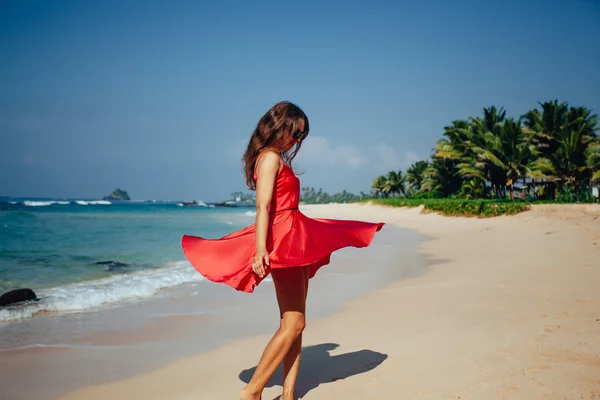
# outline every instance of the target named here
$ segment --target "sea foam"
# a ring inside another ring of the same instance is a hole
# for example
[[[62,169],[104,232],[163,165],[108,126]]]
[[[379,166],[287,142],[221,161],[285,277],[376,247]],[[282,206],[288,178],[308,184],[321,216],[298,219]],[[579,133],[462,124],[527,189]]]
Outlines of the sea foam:
[[[112,204],[110,201],[102,200],[86,201],[80,200],[75,201],[75,203],[79,205],[110,205]]]
[[[57,205],[67,205],[71,204],[71,201],[63,200],[35,201],[37,200],[25,200],[21,203],[25,206],[32,207],[39,207]],[[85,205],[111,205],[112,203],[106,200],[86,200],[88,201],[80,200],[75,200],[72,204]],[[9,203],[14,205],[18,205],[20,203],[15,201],[10,201]]]
[[[188,282],[199,281],[203,279],[199,273],[193,269],[187,261],[175,262],[170,266],[157,269],[135,272],[130,274],[116,275],[103,279],[70,284],[47,289],[41,289],[36,293],[41,300],[20,306],[7,307],[0,309],[0,322],[12,321],[32,317],[41,312],[76,312],[96,308],[101,306],[115,304],[125,300],[148,297],[155,294],[161,289],[174,286]]]

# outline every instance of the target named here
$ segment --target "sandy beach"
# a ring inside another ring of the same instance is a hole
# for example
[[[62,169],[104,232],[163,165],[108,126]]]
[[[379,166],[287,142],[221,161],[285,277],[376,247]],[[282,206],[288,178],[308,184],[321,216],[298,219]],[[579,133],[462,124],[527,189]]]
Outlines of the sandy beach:
[[[428,237],[419,250],[426,258],[430,268],[427,273],[391,283],[383,289],[369,292],[345,305],[341,311],[310,322],[304,335],[304,348],[297,395],[305,399],[600,399],[600,206],[537,206],[523,214],[488,219],[449,217],[424,213],[419,209],[397,209],[366,205],[305,206],[307,215],[382,221],[395,226],[415,230]],[[248,379],[270,335],[258,335],[234,341],[201,355],[178,360],[158,369],[121,381],[79,389],[64,396],[64,400],[83,399],[237,399],[237,393]],[[276,374],[263,399],[276,399],[280,392],[280,375]]]

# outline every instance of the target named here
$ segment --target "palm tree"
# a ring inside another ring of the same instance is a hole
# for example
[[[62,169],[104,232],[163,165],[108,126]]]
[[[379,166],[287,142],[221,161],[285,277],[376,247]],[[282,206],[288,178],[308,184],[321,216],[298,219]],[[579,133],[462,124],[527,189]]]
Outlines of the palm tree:
[[[387,178],[384,176],[378,176],[373,182],[372,184],[373,194],[375,197],[382,197],[387,198],[389,194],[389,191],[386,191],[387,187]]]
[[[465,182],[474,180],[479,181],[476,187],[484,187],[486,182],[490,182],[493,190],[499,195],[503,193],[507,182],[505,170],[493,152],[488,152],[491,143],[497,143],[496,147],[500,149],[497,138],[501,138],[506,114],[503,108],[498,109],[494,106],[483,109],[483,118],[470,118],[466,120],[459,120],[453,121],[451,126],[444,127],[444,138],[438,141],[436,145],[436,157],[455,162],[456,174]]]
[[[536,173],[542,170],[541,166],[535,166],[533,162],[537,154],[535,147],[531,142],[531,138],[524,131],[519,120],[508,118],[493,131],[484,132],[484,145],[475,149],[477,159],[482,167],[486,169],[490,182],[497,193],[504,193],[506,186],[510,187],[512,197],[512,185],[522,179],[524,183],[527,178],[533,178],[540,175]]]
[[[461,186],[463,179],[458,175],[458,171],[456,166],[457,161],[450,159],[440,157],[434,154],[431,159],[431,163],[424,173],[424,179],[421,188],[421,192],[436,192],[442,197],[448,197],[457,193]]]
[[[408,183],[408,188],[410,191],[417,192],[421,190],[421,187],[425,178],[425,172],[429,166],[429,162],[422,160],[414,163],[407,169],[406,175],[406,179]]]
[[[600,186],[600,139],[597,138],[595,141],[588,146],[586,156],[586,163],[592,174],[589,182],[596,184],[597,182]]]
[[[481,180],[472,179],[467,181],[463,181],[459,193],[460,197],[463,197],[467,199],[480,198],[484,196],[485,189],[484,185]]]
[[[398,194],[402,195],[406,195],[406,177],[401,170],[397,171],[390,171],[387,176],[386,187],[388,193],[393,196]]]
[[[505,112],[502,107],[498,110],[494,105],[489,108],[484,108],[484,114],[483,118],[472,118],[471,122],[476,140],[473,147],[478,162],[476,166],[486,178],[486,182],[490,182],[492,188],[497,196],[504,196],[506,192],[507,178],[507,168],[502,161],[505,157],[503,150],[505,132],[504,128],[505,124]]]
[[[523,130],[520,121],[510,118],[506,120],[504,108],[491,107],[483,109],[483,118],[471,118],[466,121],[454,121],[452,126],[446,127],[444,134],[445,138],[439,141],[436,148],[436,156],[448,160],[456,161],[457,174],[463,179],[463,184],[468,184],[465,190],[471,192],[477,187],[477,192],[485,193],[485,186],[489,182],[492,192],[498,197],[505,197],[507,186],[522,179],[534,176],[532,163],[535,147],[530,141]]]
[[[548,102],[540,103],[542,110],[534,109],[529,111],[523,116],[523,120],[526,127],[536,135],[532,135],[541,157],[547,158],[556,151],[559,144],[557,139],[560,137],[560,131],[566,126],[567,122],[568,104],[565,102],[559,104],[556,100]]]
[[[372,186],[373,191],[373,195],[377,197],[381,196],[385,198],[399,194],[405,195],[406,191],[406,176],[400,171],[391,171],[385,176],[380,176],[373,181]]]
[[[556,100],[550,102],[540,103],[541,111],[535,109],[528,112],[524,117],[525,125],[529,128],[533,143],[540,157],[535,163],[538,169],[543,171],[546,179],[555,182],[559,188],[563,186],[578,193],[592,182],[597,180],[596,173],[598,166],[596,159],[598,136],[598,117],[585,107],[569,107],[566,102],[560,103]]]
[[[444,127],[444,137],[436,142],[435,157],[447,160],[455,161],[456,173],[462,177],[467,179],[471,178],[485,180],[485,175],[477,168],[476,161],[476,155],[472,149],[480,139],[477,136],[473,131],[472,126],[469,121],[463,120],[452,121],[452,125]]]

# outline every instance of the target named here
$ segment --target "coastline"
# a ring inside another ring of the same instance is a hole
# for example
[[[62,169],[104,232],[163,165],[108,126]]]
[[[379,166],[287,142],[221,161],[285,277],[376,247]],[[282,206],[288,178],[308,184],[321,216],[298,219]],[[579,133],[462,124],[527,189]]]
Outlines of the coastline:
[[[419,398],[424,399],[510,399],[545,398],[592,399],[600,394],[600,316],[596,308],[600,302],[598,257],[600,253],[600,206],[535,206],[525,213],[488,219],[445,217],[433,213],[421,214],[419,209],[403,209],[351,204],[347,205],[306,206],[304,211],[308,216],[381,220],[399,228],[410,229],[428,237],[418,248],[430,268],[427,274],[415,274],[404,280],[397,280],[348,302],[337,312],[310,321],[304,339],[304,349],[297,396],[309,399]],[[203,354],[180,359],[162,367],[127,379],[70,391],[63,399],[137,398],[156,399],[234,399],[250,374],[271,334],[260,334],[233,341]],[[264,392],[264,399],[274,399],[281,391],[278,381]],[[328,289],[316,285],[312,295]]]
[[[278,314],[271,280],[267,279],[251,295],[235,291],[228,287],[203,280],[165,289],[153,297],[79,313],[49,313],[18,321],[1,327],[6,337],[35,344],[16,348],[9,346],[0,352],[0,384],[3,388],[3,399],[55,399],[74,389],[117,381],[152,371],[178,359],[206,353],[240,339],[273,332],[277,328]],[[414,232],[393,227],[377,234],[377,240],[365,249],[343,249],[333,254],[331,264],[318,273],[319,279],[311,280],[313,292],[308,305],[309,321],[338,312],[348,300],[359,298],[363,293],[384,287],[390,281],[424,273],[425,267],[415,249],[422,238]],[[387,260],[407,260],[404,265],[397,265]],[[362,266],[371,262],[375,264],[366,271]]]

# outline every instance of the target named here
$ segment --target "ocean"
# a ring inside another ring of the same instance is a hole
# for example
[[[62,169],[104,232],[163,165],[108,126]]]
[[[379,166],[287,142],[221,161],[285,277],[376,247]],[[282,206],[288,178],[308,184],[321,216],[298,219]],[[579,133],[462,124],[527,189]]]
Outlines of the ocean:
[[[162,289],[203,279],[185,259],[180,244],[181,236],[185,233],[211,238],[217,238],[254,222],[254,209],[245,207],[235,208],[199,206],[184,206],[177,202],[114,202],[84,199],[24,199],[12,198],[0,200],[0,294],[19,288],[32,288],[40,300],[19,306],[0,308],[0,322],[9,322],[33,317],[47,311],[63,313],[96,309],[152,296]]]

